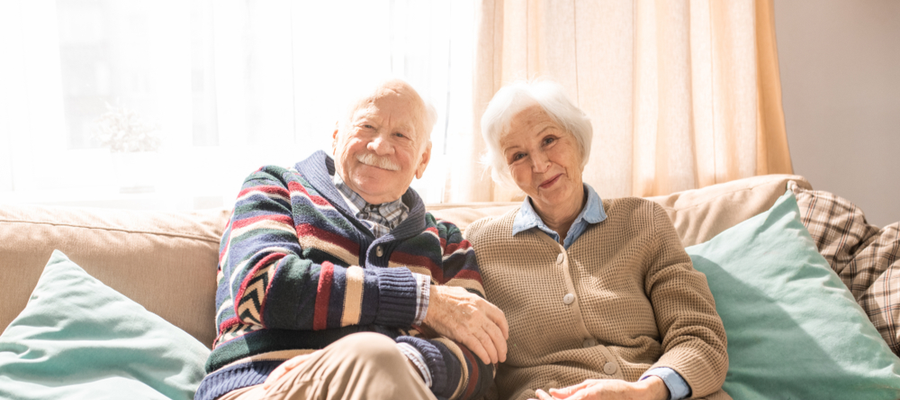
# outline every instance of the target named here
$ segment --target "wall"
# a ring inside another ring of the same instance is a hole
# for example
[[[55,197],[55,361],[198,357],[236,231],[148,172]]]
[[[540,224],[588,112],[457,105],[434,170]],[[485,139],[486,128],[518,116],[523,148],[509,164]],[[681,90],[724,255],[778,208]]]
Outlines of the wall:
[[[900,220],[900,22],[900,0],[775,0],[775,20],[787,134],[795,173],[807,177],[814,188],[831,191],[852,201],[864,211],[869,222],[880,227]]]

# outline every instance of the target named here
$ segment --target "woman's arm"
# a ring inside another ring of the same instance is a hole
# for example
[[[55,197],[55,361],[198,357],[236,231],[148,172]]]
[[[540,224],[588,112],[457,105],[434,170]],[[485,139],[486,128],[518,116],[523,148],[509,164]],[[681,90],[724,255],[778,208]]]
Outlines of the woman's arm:
[[[724,381],[728,366],[727,341],[723,324],[716,311],[715,303],[704,275],[695,270],[669,218],[659,205],[652,203],[652,227],[654,248],[650,258],[645,283],[645,291],[652,305],[663,348],[663,356],[650,368],[665,367],[673,369],[685,379],[692,391],[692,396],[701,397],[719,390]]]

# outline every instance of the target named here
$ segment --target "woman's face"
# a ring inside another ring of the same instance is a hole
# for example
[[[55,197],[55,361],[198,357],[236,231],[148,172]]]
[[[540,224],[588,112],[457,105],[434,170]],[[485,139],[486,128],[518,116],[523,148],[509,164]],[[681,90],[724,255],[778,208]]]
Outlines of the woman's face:
[[[511,118],[508,132],[500,138],[500,148],[513,178],[519,188],[531,197],[533,204],[539,213],[544,214],[550,211],[558,211],[581,208],[584,195],[582,180],[582,158],[576,138],[557,124],[538,104],[523,110]]]

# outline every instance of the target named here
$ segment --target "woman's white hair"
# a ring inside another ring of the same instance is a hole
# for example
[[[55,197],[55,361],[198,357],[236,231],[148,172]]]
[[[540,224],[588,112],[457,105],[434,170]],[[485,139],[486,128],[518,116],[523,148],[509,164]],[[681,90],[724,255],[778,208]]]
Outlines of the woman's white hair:
[[[536,80],[534,81],[517,81],[503,87],[494,95],[481,119],[481,131],[488,150],[482,157],[482,163],[489,167],[494,181],[512,187],[517,187],[509,171],[503,149],[499,148],[502,136],[508,132],[512,118],[525,109],[537,104],[560,126],[575,137],[580,148],[583,168],[588,162],[593,131],[591,122],[587,115],[569,100],[560,84],[547,80]]]

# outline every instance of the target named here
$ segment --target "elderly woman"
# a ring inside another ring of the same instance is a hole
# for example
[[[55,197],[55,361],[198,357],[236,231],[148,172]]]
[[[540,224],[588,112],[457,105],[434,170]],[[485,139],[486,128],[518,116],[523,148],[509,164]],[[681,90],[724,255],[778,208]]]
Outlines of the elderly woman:
[[[479,220],[470,226],[466,235],[475,247],[487,298],[503,310],[510,324],[507,360],[498,369],[495,383],[500,399],[635,399],[730,398],[721,388],[728,366],[725,332],[704,275],[695,270],[664,210],[655,203],[638,198],[603,200],[581,178],[591,147],[592,126],[587,116],[567,99],[559,85],[549,82],[511,84],[497,92],[482,118],[482,131],[489,148],[486,155],[495,181],[516,185],[528,195],[520,207],[498,217]]]

